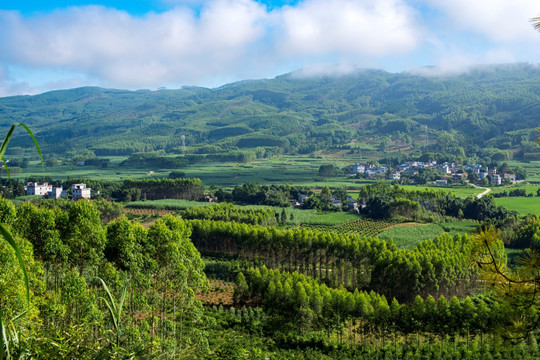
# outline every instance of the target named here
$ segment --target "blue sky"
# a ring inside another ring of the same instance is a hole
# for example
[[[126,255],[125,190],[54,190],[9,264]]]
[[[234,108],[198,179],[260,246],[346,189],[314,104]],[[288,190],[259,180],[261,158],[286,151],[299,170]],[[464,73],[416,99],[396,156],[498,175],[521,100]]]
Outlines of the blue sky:
[[[133,89],[178,88],[185,85],[214,87],[242,79],[269,78],[295,70],[304,75],[341,74],[364,68],[378,68],[393,72],[416,71],[437,74],[460,73],[477,64],[525,62],[540,63],[540,33],[533,30],[529,19],[540,14],[540,0],[237,0],[207,0],[27,1],[1,0],[0,5],[0,96],[41,93],[45,91],[91,85],[114,88]]]

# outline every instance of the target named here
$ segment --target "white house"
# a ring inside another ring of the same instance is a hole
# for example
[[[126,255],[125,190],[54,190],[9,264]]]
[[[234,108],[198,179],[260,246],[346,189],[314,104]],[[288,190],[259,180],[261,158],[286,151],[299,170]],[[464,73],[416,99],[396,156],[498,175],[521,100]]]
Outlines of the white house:
[[[366,168],[365,165],[357,163],[353,165],[351,165],[351,171],[353,174],[360,173],[365,173]]]
[[[39,182],[29,182],[26,187],[26,191],[27,195],[41,195],[43,196],[48,194],[48,192],[52,190],[52,185],[50,185],[46,182],[41,183]]]
[[[491,180],[491,182],[495,185],[501,185],[502,183],[502,178],[500,174],[493,174]]]
[[[72,187],[72,198],[75,200],[83,198],[88,199],[90,199],[91,195],[91,189],[86,187],[86,184],[82,183],[78,184],[73,184]]]
[[[400,172],[395,171],[390,174],[389,175],[389,179],[395,180],[399,180],[400,178]]]
[[[64,191],[62,187],[52,187],[52,189],[47,193],[47,197],[50,198],[55,198],[63,197],[63,198],[67,197],[67,192],[65,189]]]

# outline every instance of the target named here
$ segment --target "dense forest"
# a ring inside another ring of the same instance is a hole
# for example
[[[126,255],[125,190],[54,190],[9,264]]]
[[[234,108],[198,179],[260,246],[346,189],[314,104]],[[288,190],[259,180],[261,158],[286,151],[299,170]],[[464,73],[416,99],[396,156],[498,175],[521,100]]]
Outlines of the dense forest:
[[[459,157],[473,154],[503,161],[514,156],[526,159],[539,159],[540,150],[533,140],[540,107],[540,69],[528,63],[478,67],[460,75],[428,76],[417,73],[389,73],[377,70],[367,70],[338,77],[302,77],[300,73],[293,73],[266,80],[241,81],[213,89],[186,87],[178,90],[128,91],[94,88],[83,88],[51,92],[35,96],[14,96],[0,99],[0,126],[7,127],[16,122],[23,122],[31,127],[48,154],[127,155],[157,151],[192,154],[188,161],[220,160],[245,161],[278,153],[304,154],[323,149],[370,150],[361,144],[369,142],[379,151],[390,148],[412,151],[419,149]],[[28,138],[15,136],[11,142],[14,149],[32,145]],[[170,167],[182,167],[186,159],[160,160]],[[131,162],[144,164],[145,159],[134,157]]]

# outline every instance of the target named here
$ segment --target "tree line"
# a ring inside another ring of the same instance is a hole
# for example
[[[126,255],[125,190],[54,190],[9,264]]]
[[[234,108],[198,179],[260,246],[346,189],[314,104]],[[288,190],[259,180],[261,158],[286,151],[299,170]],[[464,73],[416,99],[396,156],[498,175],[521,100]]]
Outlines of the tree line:
[[[241,223],[260,225],[264,226],[275,225],[279,222],[275,219],[279,217],[273,209],[243,209],[235,206],[229,203],[221,203],[204,207],[197,206],[181,210],[177,213],[184,219],[190,220],[194,219],[230,222],[231,221]]]
[[[470,258],[472,249],[468,235],[456,235],[452,237],[446,234],[422,243],[413,250],[398,249],[392,242],[387,242],[374,238],[363,238],[357,235],[348,235],[299,229],[281,230],[274,227],[267,227],[230,222],[201,220],[190,220],[188,223],[192,230],[191,240],[202,253],[235,256],[251,263],[264,264],[269,267],[291,272],[296,271],[313,277],[334,287],[343,286],[350,289],[374,290],[389,297],[395,297],[401,301],[412,301],[417,294],[453,294],[466,293],[476,286],[477,270]]]
[[[349,340],[362,343],[373,336],[382,340],[383,344],[411,334],[427,337],[434,336],[444,340],[448,337],[464,336],[468,339],[493,333],[497,329],[510,325],[510,319],[502,304],[498,303],[487,297],[465,297],[460,300],[454,295],[449,299],[441,295],[436,299],[430,295],[424,297],[416,296],[410,304],[400,304],[395,298],[390,301],[384,296],[372,291],[348,291],[342,288],[331,288],[305,275],[272,270],[263,266],[259,268],[252,268],[238,275],[236,283],[235,294],[238,304],[248,303],[262,306],[268,314],[278,315],[280,326],[299,329],[303,333],[322,330],[328,334],[337,333],[341,336],[348,336]]]
[[[441,190],[426,189],[422,190],[408,190],[395,184],[391,185],[384,183],[373,183],[360,188],[359,200],[367,205],[363,211],[368,216],[374,218],[386,218],[400,216],[410,218],[419,218],[426,217],[422,211],[439,216],[447,216],[477,220],[485,222],[499,221],[518,214],[501,206],[497,206],[492,196],[488,195],[481,198],[461,198],[451,193]]]

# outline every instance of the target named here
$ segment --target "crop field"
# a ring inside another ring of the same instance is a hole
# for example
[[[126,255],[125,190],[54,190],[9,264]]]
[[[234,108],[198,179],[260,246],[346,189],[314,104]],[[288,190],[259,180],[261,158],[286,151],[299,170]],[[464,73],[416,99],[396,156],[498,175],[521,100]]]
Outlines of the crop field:
[[[31,161],[29,166],[23,170],[22,174],[17,176],[12,177],[18,179],[23,179],[29,176],[42,176],[49,177],[53,179],[66,179],[67,177],[80,178],[88,178],[112,181],[118,181],[129,178],[134,179],[144,179],[156,177],[165,177],[169,174],[171,170],[148,169],[119,166],[120,162],[126,159],[126,157],[108,157],[110,161],[109,167],[103,168],[96,166],[61,165],[50,167],[45,166],[45,171],[43,172],[39,161]],[[152,174],[150,171],[154,171]]]
[[[461,198],[476,196],[485,190],[475,188],[471,186],[450,186],[428,185],[430,186],[422,185],[402,185],[402,187],[408,190],[440,190],[450,192]]]
[[[481,223],[475,220],[463,220],[459,221],[445,223],[440,223],[438,224],[444,231],[449,233],[450,235],[454,235],[458,233],[462,234],[466,233],[470,233],[476,230],[477,226]]]
[[[496,198],[496,205],[503,206],[510,210],[514,210],[523,215],[531,214],[540,215],[540,198],[536,197],[506,197],[502,198]]]
[[[325,164],[332,164],[341,167],[361,161],[358,157],[352,158],[334,157],[280,156],[270,159],[260,159],[249,163],[227,162],[207,162],[194,164],[178,169],[162,169],[150,167],[142,168],[135,168],[119,165],[126,157],[116,156],[118,157],[104,157],[110,160],[110,164],[105,168],[94,166],[60,165],[46,168],[43,174],[40,162],[35,160],[31,161],[29,166],[23,170],[22,174],[12,178],[24,179],[29,176],[44,176],[56,179],[63,179],[67,177],[86,178],[98,178],[104,180],[118,181],[129,178],[134,179],[141,179],[165,177],[172,171],[178,170],[184,172],[189,178],[199,178],[207,185],[216,185],[220,187],[231,187],[249,182],[270,184],[272,183],[302,185],[321,188],[326,185],[333,187],[345,187],[352,190],[360,188],[365,181],[341,175],[336,177],[323,178],[318,175],[319,166]]]
[[[527,176],[526,180],[530,182],[540,183],[540,161],[531,161],[527,162],[517,161],[510,161],[509,160],[508,165],[513,167],[515,166],[519,166],[525,168],[527,172]]]
[[[445,232],[438,224],[419,224],[411,223],[409,224],[402,224],[391,227],[383,231],[379,236],[380,239],[388,240],[393,239],[394,242],[398,247],[409,248],[416,246],[419,242],[433,238]]]
[[[529,194],[533,194],[533,196],[537,196],[537,191],[540,187],[540,184],[521,183],[499,187],[492,187],[492,193],[494,194],[506,191],[507,192],[518,189],[523,189],[526,191],[527,195]]]
[[[322,231],[329,231],[347,234],[357,234],[361,236],[371,237],[375,237],[381,233],[384,229],[396,224],[398,221],[388,220],[360,219],[355,219],[347,222],[334,225],[312,224],[303,224],[302,227],[308,229]]]
[[[336,225],[345,222],[358,219],[360,217],[356,214],[341,211],[331,212],[322,212],[315,210],[308,210],[290,207],[285,209],[288,219],[288,224],[295,225],[307,224],[320,225]],[[248,208],[261,208],[261,207],[274,209],[275,213],[281,214],[283,208],[267,206],[253,206],[249,205],[243,207]],[[291,215],[294,216],[292,220],[290,219]]]
[[[393,226],[383,231],[378,237],[385,240],[393,239],[394,242],[398,247],[409,248],[416,246],[419,242],[433,238],[447,232],[451,235],[455,235],[457,233],[466,233],[474,231],[477,225],[476,221],[460,221],[460,222],[433,224],[418,224],[412,223]]]

